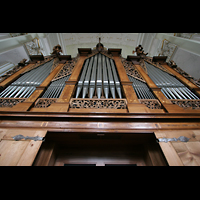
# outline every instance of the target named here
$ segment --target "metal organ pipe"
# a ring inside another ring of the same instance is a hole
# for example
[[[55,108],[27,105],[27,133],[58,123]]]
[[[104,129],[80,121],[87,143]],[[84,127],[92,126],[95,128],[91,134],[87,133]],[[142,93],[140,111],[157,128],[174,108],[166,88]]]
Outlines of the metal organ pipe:
[[[152,93],[148,87],[146,83],[141,82],[141,81],[134,78],[129,75],[128,74],[129,80],[133,82],[132,85],[135,91],[138,98],[139,99],[155,99],[154,95]]]
[[[115,98],[115,86],[113,77],[110,64],[109,59],[107,56],[106,59],[108,74],[109,80],[110,90],[113,98]]]
[[[97,96],[99,100],[101,98],[102,86],[102,65],[101,58],[101,54],[98,54],[98,63],[97,78],[97,82],[96,84]]]
[[[163,88],[161,90],[165,96],[169,99],[199,99],[195,94],[191,92],[188,88],[177,79],[171,75],[166,72],[165,72],[146,62],[145,62],[148,73],[148,74],[150,77],[159,88]]]
[[[36,87],[37,86],[38,86],[44,81],[51,71],[52,63],[53,65],[53,60],[50,61],[30,71],[25,73],[15,81],[3,91],[0,93],[0,97],[3,98],[27,98],[35,91]]]
[[[90,78],[92,66],[93,61],[94,57],[91,57],[90,60],[86,75],[85,79],[83,83],[83,89],[82,98],[86,98],[85,97],[88,92],[88,90]]]
[[[108,81],[107,68],[105,58],[105,56],[102,57],[103,69],[103,85],[105,98],[108,98],[109,92],[109,85]]]
[[[89,59],[87,59],[83,67],[83,69],[79,82],[78,80],[78,85],[76,93],[76,97],[77,99],[81,91],[83,84],[83,83],[87,69],[89,61]]]
[[[120,82],[117,73],[115,66],[114,61],[106,56],[100,53],[97,54],[87,59],[83,68],[83,70],[79,82],[78,80],[78,84],[76,92],[76,99],[80,96],[81,91],[82,93],[82,98],[85,98],[88,93],[88,87],[89,89],[89,93],[88,98],[93,98],[95,93],[99,99],[103,96],[103,92],[105,97],[105,98],[109,98],[109,92],[112,97],[112,98],[116,98],[115,91],[116,90],[119,97],[120,98],[122,98]]]
[[[117,91],[118,94],[120,99],[122,98],[121,91],[120,83],[117,75],[113,60],[111,58],[110,60],[111,64],[114,77],[115,83],[115,84]]]
[[[95,90],[96,79],[96,75],[97,63],[97,55],[95,55],[94,60],[92,71],[92,73],[90,81],[89,96],[89,98],[92,98]]]
[[[65,86],[65,82],[69,79],[70,75],[67,76],[62,78],[61,78],[52,82],[51,83],[41,98],[59,98],[60,95]]]

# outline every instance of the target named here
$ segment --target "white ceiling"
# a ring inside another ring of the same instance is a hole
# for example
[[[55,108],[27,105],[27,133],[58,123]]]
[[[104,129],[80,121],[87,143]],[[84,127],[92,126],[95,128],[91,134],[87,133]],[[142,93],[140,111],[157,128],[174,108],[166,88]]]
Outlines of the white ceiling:
[[[173,44],[177,45],[177,49],[171,58],[173,60],[177,63],[178,66],[191,75],[196,78],[200,78],[200,34],[192,34],[192,37],[187,38],[179,37],[174,36],[174,33],[108,33],[29,33],[26,35],[15,37],[11,37],[10,34],[4,33],[0,33],[0,65],[6,62],[11,62],[15,64],[19,62],[24,58],[28,58],[27,50],[23,46],[25,43],[30,41],[36,37],[40,38],[41,46],[45,53],[45,55],[49,55],[55,45],[60,44],[63,50],[63,54],[67,54],[73,57],[77,56],[78,48],[94,48],[99,41],[99,37],[101,37],[101,43],[107,48],[122,48],[122,57],[126,58],[128,55],[132,55],[133,51],[138,44],[142,44],[144,51],[149,53],[148,56],[154,56],[159,55],[163,40],[168,40]],[[184,34],[188,35],[187,33]]]
[[[62,33],[62,36],[66,50],[67,54],[69,54],[73,57],[77,55],[77,49],[82,47],[87,48],[92,48],[96,46],[96,45],[99,41],[99,37],[101,37],[101,43],[105,46],[103,47],[112,48],[122,48],[122,56],[132,54],[132,51],[135,49],[138,37],[138,33]]]

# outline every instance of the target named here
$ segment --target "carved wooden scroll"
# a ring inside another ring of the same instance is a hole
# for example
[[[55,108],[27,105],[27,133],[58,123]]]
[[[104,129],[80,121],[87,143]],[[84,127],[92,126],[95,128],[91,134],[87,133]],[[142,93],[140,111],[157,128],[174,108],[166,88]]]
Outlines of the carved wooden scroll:
[[[162,109],[160,102],[156,99],[139,99],[140,103],[144,104],[145,105],[150,109]]]
[[[46,108],[50,106],[51,104],[56,102],[58,100],[55,98],[39,98],[36,102],[34,107],[37,108]]]
[[[70,108],[78,108],[76,109],[82,108],[86,108],[84,109],[90,108],[99,109],[103,108],[112,109],[126,109],[127,102],[126,99],[91,99],[83,98],[72,98],[70,101]]]
[[[21,102],[25,101],[27,99],[25,98],[0,98],[0,107],[12,107]]]
[[[190,99],[184,100],[180,99],[176,100],[172,99],[174,100],[171,100],[172,103],[177,105],[181,107],[187,109],[185,108],[200,109],[200,100],[188,100]]]
[[[141,81],[146,83],[146,82],[143,78],[141,74],[139,72],[135,67],[133,63],[130,61],[125,60],[127,59],[122,58],[122,60],[121,60],[123,65],[125,69],[127,74]]]
[[[54,81],[69,75],[71,74],[77,62],[79,57],[78,56],[74,58],[71,59],[73,60],[68,60],[66,63],[56,75],[52,80],[53,81]]]

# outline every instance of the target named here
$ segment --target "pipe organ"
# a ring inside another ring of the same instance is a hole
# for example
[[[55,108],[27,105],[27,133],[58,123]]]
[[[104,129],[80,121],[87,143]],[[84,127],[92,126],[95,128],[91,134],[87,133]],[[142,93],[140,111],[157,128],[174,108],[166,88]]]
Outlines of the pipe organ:
[[[65,86],[65,82],[69,79],[70,75],[66,76],[57,80],[51,82],[51,83],[48,88],[45,92],[41,98],[59,98],[60,95]]]
[[[166,72],[165,72],[160,69],[155,67],[147,62],[145,62],[148,74],[150,77],[159,88],[163,88],[161,90],[165,96],[169,99],[199,99],[195,94],[190,91],[187,87],[174,77]]]
[[[121,88],[119,78],[117,74],[116,68],[113,60],[100,53],[97,54],[87,59],[86,60],[83,66],[83,68],[78,84],[75,98],[81,97],[82,98],[94,98],[96,95],[98,99],[102,98],[102,97],[107,99],[110,98],[114,98],[112,99],[118,98],[122,98]]]
[[[200,165],[200,98],[200,87],[179,73],[166,61],[167,57],[161,56],[148,57],[140,44],[137,48],[137,56],[130,55],[125,58],[121,56],[122,49],[105,49],[99,38],[96,48],[79,48],[77,57],[73,58],[69,55],[60,55],[61,46],[57,45],[52,54],[45,57],[41,55],[33,55],[31,61],[24,63],[23,68],[13,71],[0,82],[0,165],[49,165],[86,164],[111,165],[119,164],[148,165],[179,165],[183,166],[194,165]]]
[[[53,60],[50,61],[26,73],[19,78],[15,81],[13,83],[0,93],[0,97],[3,98],[26,98],[30,97],[32,93],[36,90],[36,87],[40,85],[45,79],[49,74],[51,72],[51,68],[53,63]]]
[[[148,87],[147,84],[141,81],[136,79],[129,75],[128,76],[130,81],[133,82],[132,85],[135,91],[138,98],[139,99],[156,99],[155,97]]]

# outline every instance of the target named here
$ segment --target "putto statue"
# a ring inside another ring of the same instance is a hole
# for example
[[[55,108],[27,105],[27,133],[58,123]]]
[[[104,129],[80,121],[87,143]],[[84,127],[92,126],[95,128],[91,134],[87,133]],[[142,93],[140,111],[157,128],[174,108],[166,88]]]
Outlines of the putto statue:
[[[59,55],[60,55],[60,52],[62,52],[61,46],[59,44],[53,47],[53,52],[50,54]]]
[[[137,56],[141,56],[142,55],[146,56],[148,53],[144,53],[143,47],[140,45],[138,45],[135,49]]]

